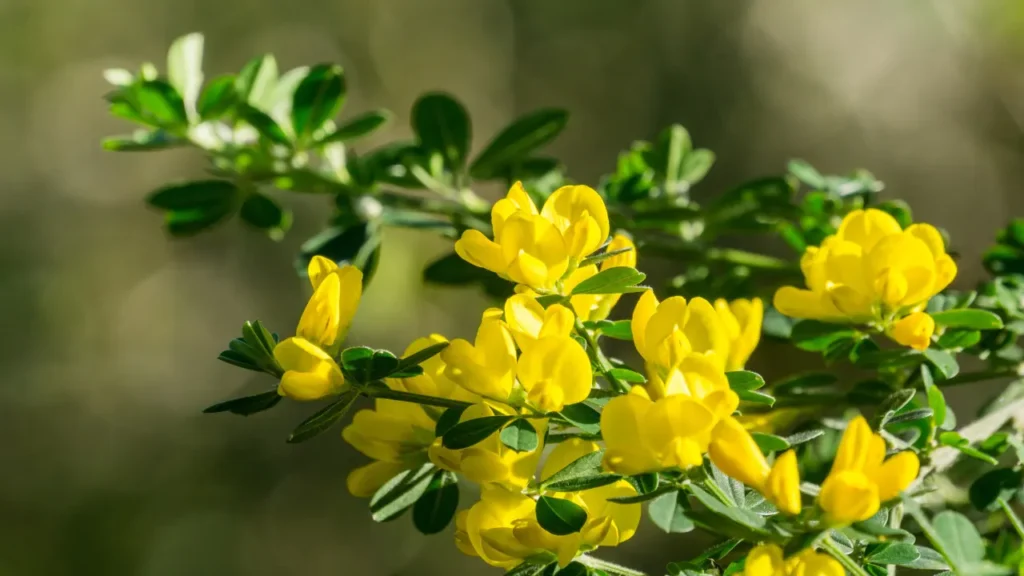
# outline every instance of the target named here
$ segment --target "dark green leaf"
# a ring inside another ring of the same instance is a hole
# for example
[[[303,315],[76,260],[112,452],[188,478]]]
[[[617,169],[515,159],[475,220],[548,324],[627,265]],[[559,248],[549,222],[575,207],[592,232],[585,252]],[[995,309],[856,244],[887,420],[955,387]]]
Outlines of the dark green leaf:
[[[453,427],[458,424],[466,407],[453,407],[445,410],[437,420],[435,427],[435,437],[443,437]]]
[[[866,561],[872,563],[880,565],[888,565],[907,566],[920,558],[920,554],[916,546],[910,543],[898,542],[884,544],[864,558]]]
[[[741,401],[770,406],[774,405],[775,401],[774,397],[768,394],[752,390],[736,390],[737,395]]]
[[[319,144],[326,144],[334,142],[343,142],[356,139],[367,135],[375,131],[389,121],[391,117],[391,113],[385,110],[372,110],[355,117],[343,124],[320,141]]]
[[[203,91],[197,105],[197,111],[203,120],[215,120],[227,114],[238,102],[238,97],[235,89],[236,77],[230,74],[217,77],[210,82]]]
[[[1010,500],[1014,494],[1021,487],[1022,477],[1021,471],[1010,468],[999,468],[985,473],[972,483],[969,490],[970,501],[975,508],[983,511],[993,509],[998,499]]]
[[[858,534],[861,539],[864,535],[874,537],[871,541],[899,541],[903,542],[914,543],[915,537],[910,533],[902,529],[890,527],[882,522],[871,519],[871,520],[855,523],[851,526]]]
[[[930,348],[923,351],[924,356],[939,372],[943,379],[951,379],[959,373],[959,366],[954,356],[948,352],[934,348]]]
[[[602,467],[603,451],[599,450],[584,455],[578,458],[561,469],[555,472],[547,478],[542,478],[541,486],[546,486],[550,484],[561,483],[575,479],[592,477],[602,472]]]
[[[337,399],[308,418],[296,427],[289,436],[287,440],[288,443],[299,443],[310,439],[326,431],[337,422],[343,418],[358,397],[358,393],[354,390],[346,390]]]
[[[412,126],[424,150],[440,153],[449,170],[457,170],[463,166],[467,157],[471,139],[471,124],[468,114],[462,104],[450,95],[442,93],[430,93],[420,97],[412,108]]]
[[[963,349],[972,347],[978,344],[981,339],[981,333],[976,330],[961,330],[953,329],[945,332],[938,338],[937,345],[943,349]]]
[[[239,415],[247,416],[267,410],[274,407],[282,398],[275,389],[264,393],[233,399],[216,404],[205,409],[203,413],[211,413],[228,412]]]
[[[614,497],[608,499],[609,502],[624,504],[635,504],[653,500],[665,494],[678,491],[677,487],[670,485],[663,485],[651,492],[636,495],[632,496]]]
[[[170,128],[181,127],[188,122],[182,98],[172,86],[161,80],[146,80],[135,85],[134,94],[139,110],[148,121],[157,126]]]
[[[617,482],[623,478],[616,474],[604,473],[600,473],[589,476],[583,476],[571,479],[548,483],[544,483],[545,490],[552,492],[577,492],[609,485]]]
[[[395,519],[420,499],[431,485],[435,469],[432,464],[425,464],[416,469],[403,471],[383,485],[370,500],[370,509],[373,520],[377,522],[385,522]]]
[[[592,434],[596,434],[600,432],[600,414],[595,408],[584,402],[565,406],[560,414],[567,420],[584,432]]]
[[[751,434],[762,452],[766,453],[771,452],[783,451],[791,447],[789,443],[785,438],[770,434],[757,432],[752,432]]]
[[[646,377],[639,373],[629,369],[623,368],[615,368],[609,371],[612,376],[620,380],[637,384],[643,384],[647,382]]]
[[[747,528],[754,530],[761,530],[765,525],[765,520],[759,515],[753,512],[739,508],[727,506],[713,496],[696,485],[691,485],[690,490],[694,497],[711,512],[717,515],[722,516]]]
[[[654,524],[664,531],[670,533],[683,533],[691,531],[695,528],[693,523],[686,515],[690,508],[685,492],[678,490],[663,494],[650,502],[648,509],[648,514]]]
[[[328,120],[336,116],[342,105],[345,95],[345,80],[341,66],[330,64],[320,64],[311,68],[308,73],[299,84],[292,97],[291,117],[295,135],[298,140],[305,141]]]
[[[376,267],[377,260],[373,254],[379,253],[380,231],[376,223],[359,223],[348,226],[334,226],[324,230],[306,241],[300,249],[300,254],[295,263],[296,269],[303,277],[307,272],[307,267],[312,258],[317,255],[323,256],[341,264],[350,263],[360,268],[364,275],[364,287],[368,282]]]
[[[455,450],[467,448],[484,440],[499,430],[515,417],[499,415],[477,418],[461,422],[452,427],[442,438],[443,447]]]
[[[765,385],[764,379],[758,374],[750,371],[740,370],[726,373],[730,387],[734,390],[757,390]]]
[[[536,430],[529,420],[523,419],[516,419],[503,428],[500,433],[500,440],[507,447],[516,452],[530,452],[536,449],[538,445],[538,435]]]
[[[619,321],[602,323],[600,327],[600,333],[605,336],[616,339],[632,341],[633,337],[631,329],[631,324],[630,320],[621,320]]]
[[[459,491],[457,481],[453,473],[439,470],[434,475],[424,494],[418,499],[413,507],[413,522],[418,531],[427,535],[439,533],[445,529],[454,517],[459,501]]]
[[[853,337],[857,332],[848,325],[833,324],[810,320],[802,320],[793,326],[791,337],[792,342],[802,350],[823,352],[836,340]]]
[[[231,213],[231,205],[182,210],[167,211],[164,218],[166,230],[173,236],[181,237],[193,235],[208,229],[217,224]]]
[[[537,520],[541,527],[553,535],[562,536],[580,532],[587,520],[587,513],[583,508],[571,501],[547,496],[540,496],[537,501],[536,514]]]
[[[554,556],[545,556],[542,558],[532,559],[528,559],[507,571],[504,576],[546,576],[550,574],[549,569],[557,566]]]
[[[568,119],[568,114],[565,110],[551,109],[542,109],[519,118],[495,137],[477,157],[470,166],[470,173],[473,178],[483,180],[499,177],[503,171],[512,165],[524,159],[531,153],[552,140],[562,131]]]
[[[879,408],[876,418],[877,422],[875,428],[879,429],[886,425],[894,415],[914,398],[916,391],[912,389],[902,389],[894,392],[888,396]]]
[[[556,574],[559,576],[586,576],[590,573],[587,567],[579,562],[573,561],[565,567],[558,570]]]
[[[955,328],[963,328],[977,330],[994,330],[1003,328],[1003,323],[1000,317],[992,312],[986,310],[976,309],[955,309],[931,314],[937,325]]]
[[[635,291],[634,287],[644,281],[646,275],[631,267],[619,266],[603,270],[581,282],[573,289],[572,294],[616,294]]]
[[[289,228],[291,224],[291,213],[281,207],[272,199],[258,192],[251,192],[242,205],[240,212],[241,219],[252,226],[269,232],[271,238],[280,239]]]
[[[930,368],[926,364],[922,364],[921,369],[921,376],[930,409],[933,413],[935,426],[940,428],[946,422],[947,416],[947,406],[942,392],[934,383]]]
[[[241,368],[260,372],[264,371],[262,367],[258,365],[255,361],[245,354],[239,353],[233,350],[226,350],[221,352],[217,359],[224,362]]]
[[[228,207],[238,195],[238,189],[234,183],[226,180],[201,180],[165,186],[152,193],[147,199],[147,203],[156,208],[164,210],[187,210]]]
[[[887,425],[918,421],[928,419],[933,416],[933,410],[930,408],[924,408],[920,409],[915,409],[900,413],[888,419]]]
[[[285,146],[291,146],[290,139],[276,121],[264,112],[250,105],[241,105],[239,108],[239,114],[242,119],[253,127],[261,136],[274,143]]]
[[[642,494],[647,494],[657,489],[660,483],[658,473],[653,472],[632,476],[631,478],[635,488]]]
[[[417,366],[435,356],[448,347],[449,342],[441,342],[429,346],[400,359],[397,368],[399,371],[407,369],[413,366]]]

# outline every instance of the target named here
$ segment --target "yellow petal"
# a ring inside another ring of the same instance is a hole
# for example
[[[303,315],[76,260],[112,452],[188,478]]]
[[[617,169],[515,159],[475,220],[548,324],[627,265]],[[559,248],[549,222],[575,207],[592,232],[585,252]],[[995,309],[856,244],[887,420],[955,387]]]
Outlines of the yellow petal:
[[[367,498],[374,495],[386,482],[399,473],[406,469],[404,464],[391,462],[376,461],[367,465],[355,469],[350,472],[346,482],[348,490],[353,496]]]
[[[486,269],[501,275],[505,275],[507,267],[505,258],[503,256],[501,246],[487,238],[484,234],[477,230],[466,230],[461,238],[455,242],[454,248],[457,254],[464,260],[475,266]]]
[[[541,211],[541,215],[553,223],[560,231],[565,232],[574,224],[580,222],[586,217],[593,219],[594,235],[595,240],[590,239],[589,229],[586,233],[588,239],[576,246],[577,251],[572,253],[578,257],[585,256],[596,249],[609,235],[609,224],[607,210],[603,200],[597,192],[591,188],[581,185],[561,187],[550,195]]]
[[[857,416],[850,421],[841,439],[832,467],[832,473],[849,470],[862,471],[867,467],[875,463],[876,457],[879,464],[884,456],[884,440],[881,445],[882,453],[878,455],[878,441],[883,440],[874,434],[863,416]]]
[[[311,259],[307,267],[307,274],[314,290],[318,288],[320,284],[326,276],[338,269],[337,263],[329,258],[317,255]]]
[[[913,452],[905,451],[897,454],[886,460],[874,475],[874,480],[878,486],[879,499],[883,502],[896,498],[901,492],[907,489],[916,478],[919,472],[920,464],[918,457]]]
[[[299,401],[315,400],[340,392],[344,386],[344,378],[335,361],[324,351],[312,343],[302,338],[296,337],[284,340],[275,347],[274,356],[278,363],[285,371],[278,388],[280,394]]]
[[[845,470],[838,473],[833,471],[822,484],[818,499],[819,505],[825,512],[830,523],[834,525],[846,525],[851,523],[865,520],[873,516],[878,510],[880,506],[878,490],[875,484],[859,471],[851,470]]]
[[[332,348],[339,337],[341,330],[341,283],[338,275],[332,273],[322,280],[319,286],[314,292],[303,312],[296,330],[296,335],[321,347],[328,349]]]
[[[631,325],[635,347],[642,357],[647,359],[651,353],[647,349],[645,334],[649,320],[655,313],[659,305],[658,300],[653,291],[649,289],[642,294],[637,303],[632,314]]]
[[[712,433],[712,439],[708,453],[715,465],[727,475],[740,481],[749,486],[758,489],[763,485],[770,471],[767,461],[751,435],[738,421],[730,416],[719,422]]]
[[[793,576],[845,576],[846,572],[842,565],[837,560],[826,554],[808,550],[806,554],[802,554],[799,563],[792,571]]]
[[[601,415],[601,428],[606,447],[604,466],[611,471],[626,475],[632,475],[659,470],[659,465],[644,440],[645,435],[642,431],[648,419],[648,413],[653,407],[651,400],[639,394],[632,393],[613,398],[606,405]]]
[[[589,358],[581,346],[569,336],[550,336],[539,339],[520,356],[516,373],[520,383],[527,392],[529,401],[542,411],[560,411],[565,405],[577,403],[586,399],[592,387],[593,375]]]
[[[744,567],[744,576],[785,576],[783,554],[782,549],[773,544],[760,544],[751,550],[746,560]]]
[[[841,239],[859,244],[866,251],[870,250],[880,241],[890,235],[898,234],[902,231],[898,222],[889,213],[876,209],[869,209],[865,210],[855,210],[847,214],[840,226],[836,236]]]
[[[924,350],[929,347],[935,327],[935,320],[925,312],[917,312],[906,316],[893,324],[888,332],[889,336],[898,343],[919,350]]]
[[[763,490],[764,495],[785,514],[796,515],[801,511],[800,481],[796,454],[794,450],[788,450],[777,458],[768,475]]]
[[[527,349],[539,336],[544,323],[545,310],[535,297],[524,294],[517,294],[507,299],[504,308],[504,313],[508,327],[520,349]]]
[[[818,293],[785,285],[777,290],[773,299],[773,305],[780,313],[794,318],[827,320],[845,317],[824,293]]]

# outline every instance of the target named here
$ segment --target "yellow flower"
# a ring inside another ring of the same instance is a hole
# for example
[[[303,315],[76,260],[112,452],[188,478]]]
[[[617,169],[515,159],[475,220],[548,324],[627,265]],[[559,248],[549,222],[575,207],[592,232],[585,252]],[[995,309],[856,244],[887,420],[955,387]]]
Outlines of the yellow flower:
[[[915,312],[906,316],[892,324],[888,332],[889,336],[899,344],[919,350],[926,350],[931,342],[931,338],[935,329],[935,320],[925,312]]]
[[[775,293],[774,302],[776,309],[788,316],[832,321],[877,322],[887,325],[890,319],[916,310],[951,283],[957,272],[957,266],[946,252],[941,236],[935,228],[927,224],[915,224],[903,231],[892,216],[878,209],[854,210],[845,217],[836,234],[825,239],[819,247],[809,247],[800,261],[808,289],[784,286]]]
[[[461,474],[469,480],[483,485],[498,484],[518,488],[525,487],[536,470],[543,448],[543,442],[534,450],[527,452],[517,452],[506,446],[500,441],[500,432],[496,432],[484,440],[468,448],[457,450],[448,449],[443,446],[440,439],[434,440],[428,451],[429,458],[435,465]],[[502,414],[511,415],[516,413],[514,409],[506,406],[479,403],[467,408],[460,417],[460,422]],[[546,431],[546,422],[540,418],[527,420],[535,428],[541,441]]]
[[[593,374],[589,357],[580,344],[568,336],[546,336],[538,340],[521,354],[517,367],[518,382],[526,392],[528,402],[536,408],[544,412],[560,412],[565,405],[581,402],[587,398],[593,385]]]
[[[340,267],[332,260],[319,256],[314,256],[308,267],[308,275],[314,291],[301,317],[296,331],[296,335],[309,341],[331,354],[336,354],[345,338],[361,298],[362,288],[362,272],[357,268],[350,265]]]
[[[718,468],[728,475],[759,491],[783,513],[793,515],[797,514],[801,511],[800,481],[795,451],[790,450],[780,455],[771,467],[748,431],[733,417],[725,417],[715,428],[712,433],[712,439],[708,452],[711,459]]]
[[[343,438],[355,448],[375,461],[350,472],[346,485],[352,494],[359,497],[370,497],[387,481],[403,470],[413,469],[427,462],[430,449],[435,443],[436,412],[431,412],[417,404],[376,398],[374,409],[360,410],[342,433]],[[457,386],[443,375],[444,363],[437,355],[421,363],[424,373],[410,378],[385,380],[390,389],[470,402],[478,401],[478,397]],[[428,337],[417,339],[407,347],[403,356],[407,356],[435,344],[447,341],[442,336],[434,334]]]
[[[607,210],[601,197],[591,188],[584,186],[566,186],[558,189],[549,197],[540,212],[518,181],[505,198],[496,202],[491,212],[493,241],[477,230],[467,230],[455,244],[455,250],[466,261],[476,266],[490,270],[517,283],[537,289],[548,290],[573,266],[600,246],[608,236],[609,230]]]
[[[638,526],[641,513],[640,506],[608,502],[610,498],[636,495],[636,491],[628,482],[620,481],[608,486],[572,493],[548,494],[554,497],[570,500],[587,511],[587,520],[580,532],[559,536],[549,533],[540,526],[536,516],[536,502],[529,497],[501,486],[492,485],[482,488],[481,500],[456,517],[456,541],[458,548],[469,555],[478,556],[489,564],[507,569],[517,565],[529,557],[547,553],[555,557],[560,566],[566,566],[579,554],[601,546],[615,546],[631,538]],[[559,444],[553,451],[539,476],[543,481],[572,461],[599,449],[595,443],[575,439]]]
[[[865,419],[859,415],[851,421],[842,438],[832,469],[822,485],[817,502],[833,525],[841,525],[868,519],[878,511],[881,503],[895,498],[913,482],[919,471],[919,461],[915,453],[906,450],[886,459],[886,444],[881,436],[872,432]]]
[[[704,298],[694,298],[689,301],[679,296],[671,297],[660,303],[652,290],[647,290],[640,298],[634,310],[631,325],[636,349],[645,360],[651,380],[662,379],[685,358],[695,353],[707,356],[723,368],[729,353],[729,336],[725,325],[712,305]]]
[[[570,336],[574,325],[575,319],[571,310],[561,305],[553,305],[545,309],[532,294],[522,293],[511,297],[506,301],[504,309],[507,325],[519,348],[525,351],[540,338],[556,336]]]
[[[317,400],[340,392],[344,389],[345,381],[339,366],[329,354],[313,343],[301,337],[293,337],[280,342],[274,349],[274,358],[284,371],[278,386],[278,394],[295,400],[304,401]]]
[[[571,297],[570,302],[577,315],[584,321],[593,321],[605,319],[620,298],[621,294],[584,294]],[[606,250],[610,252],[629,248],[629,251],[609,258],[600,263],[600,271],[615,267],[635,267],[637,259],[636,248],[631,239],[623,234],[615,234]],[[580,283],[598,273],[598,265],[588,265],[575,269],[564,282],[565,292],[570,293]]]
[[[730,345],[726,366],[726,371],[742,370],[747,361],[759,343],[764,313],[762,300],[756,298],[751,300],[739,299],[729,302],[723,299],[716,300],[714,306],[720,317],[727,333]]]
[[[515,343],[507,325],[500,319],[501,309],[487,309],[484,314],[473,344],[463,339],[455,339],[440,355],[445,365],[443,372],[444,376],[463,388],[482,397],[505,401],[512,392],[515,381],[516,359]]]
[[[721,379],[714,387],[702,387],[692,391],[683,384],[677,386],[679,392],[652,400],[643,387],[634,387],[629,394],[614,398],[607,403],[601,415],[602,434],[607,447],[604,459],[605,468],[621,474],[630,475],[675,468],[684,469],[700,465],[712,439],[712,432],[720,421],[735,410],[739,401],[720,371]],[[707,360],[699,356],[692,356],[682,362],[682,369],[690,369],[692,364],[707,364]],[[674,381],[692,381],[697,379],[684,377],[679,370],[674,370],[670,378]]]
[[[744,568],[744,576],[845,576],[845,570],[839,562],[830,556],[808,548],[787,559],[783,558],[783,550],[775,544],[760,544],[752,549],[747,557]]]

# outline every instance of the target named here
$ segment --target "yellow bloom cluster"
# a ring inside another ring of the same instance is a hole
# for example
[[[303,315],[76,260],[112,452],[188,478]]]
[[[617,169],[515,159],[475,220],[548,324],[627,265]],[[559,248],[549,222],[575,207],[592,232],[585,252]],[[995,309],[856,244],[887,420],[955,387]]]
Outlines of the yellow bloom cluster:
[[[942,237],[935,228],[927,224],[914,224],[903,230],[892,216],[882,210],[869,209],[850,212],[843,220],[836,234],[825,239],[819,247],[808,247],[801,260],[801,266],[808,288],[784,287],[775,292],[774,305],[782,313],[791,317],[875,325],[883,329],[898,343],[920,349],[927,348],[934,330],[934,321],[922,311],[929,299],[948,286],[956,276],[957,267],[946,251]]]
[[[334,358],[344,340],[361,298],[362,288],[362,272],[350,264],[341,268],[332,260],[316,255],[308,265],[308,275],[314,291],[300,319],[295,336],[279,343],[274,350],[275,361],[285,370],[278,388],[280,394],[296,400],[314,400],[341,392],[345,384],[343,375]]]
[[[846,572],[838,561],[827,555],[808,548],[789,558],[784,558],[783,550],[775,544],[761,544],[752,549],[747,557],[744,567],[744,576],[844,576]]]

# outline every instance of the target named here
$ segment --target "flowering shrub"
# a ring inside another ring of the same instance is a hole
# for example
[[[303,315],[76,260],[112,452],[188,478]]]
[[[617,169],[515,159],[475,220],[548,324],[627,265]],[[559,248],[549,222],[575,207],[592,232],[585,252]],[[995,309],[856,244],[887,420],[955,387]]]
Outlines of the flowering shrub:
[[[984,261],[993,277],[968,293],[948,289],[958,270],[942,230],[913,221],[905,203],[877,198],[883,185],[869,174],[825,177],[804,162],[792,161],[787,174],[741,185],[701,206],[687,194],[714,164],[712,152],[695,148],[682,126],[671,126],[653,142],[636,142],[596,187],[570,181],[558,161],[538,153],[568,121],[564,110],[541,110],[515,120],[471,158],[470,117],[456,98],[436,92],[418,99],[411,114],[414,139],[356,153],[356,141],[389,120],[382,110],[338,122],[346,90],[343,70],[327,64],[279,73],[271,55],[254,59],[239,72],[202,82],[202,36],[189,34],[172,45],[165,77],[148,63],[137,73],[109,69],[111,113],[141,125],[136,133],[104,142],[112,150],[156,150],[185,145],[199,150],[210,162],[211,179],[168,185],[148,197],[174,237],[200,233],[233,216],[277,239],[288,231],[291,214],[264,193],[271,188],[326,195],[334,202],[328,227],[305,244],[297,261],[313,290],[293,336],[281,339],[257,321],[246,323],[219,359],[270,376],[268,390],[214,405],[205,411],[252,415],[287,401],[316,402],[318,409],[288,436],[298,443],[333,429],[370,461],[348,474],[348,490],[367,501],[373,520],[391,521],[411,510],[412,523],[426,535],[452,527],[457,548],[514,575],[635,575],[644,573],[596,558],[594,550],[626,544],[641,527],[680,534],[700,530],[718,538],[714,547],[665,568],[672,575],[881,575],[903,568],[968,575],[1013,573],[1022,563],[1023,526],[1015,511],[1022,482],[1023,436],[1013,419],[1024,409],[1021,334],[1024,330],[1024,219],[1010,223]],[[425,282],[479,287],[492,297],[472,341],[433,334],[413,341],[401,356],[344,342],[363,291],[371,289],[384,227],[414,228],[452,240],[452,252],[426,267]],[[822,369],[770,382],[743,367],[760,346],[792,346],[818,356]],[[970,424],[945,404],[944,388],[999,378],[1013,378]],[[724,247],[744,237],[778,237],[793,250],[789,259]],[[680,274],[652,289],[636,264],[659,258]],[[473,184],[504,181],[508,193],[492,205],[473,193]],[[610,340],[632,342],[637,363],[605,354]],[[983,369],[961,373],[964,356]]]

